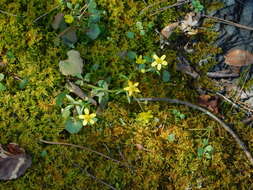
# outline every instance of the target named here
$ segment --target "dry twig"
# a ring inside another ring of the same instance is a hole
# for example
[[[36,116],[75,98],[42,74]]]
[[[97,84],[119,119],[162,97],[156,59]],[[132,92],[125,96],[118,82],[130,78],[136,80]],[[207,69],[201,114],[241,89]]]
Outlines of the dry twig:
[[[89,151],[90,152],[94,153],[107,159],[112,160],[112,161],[121,165],[124,165],[121,161],[114,159],[106,155],[103,155],[105,154],[99,152],[83,146],[73,144],[60,142],[56,142],[48,141],[41,139],[38,141],[45,143],[45,144],[60,145],[69,146],[73,147],[78,148]]]
[[[246,146],[234,131],[226,124],[220,119],[216,116],[207,110],[199,106],[192,104],[188,102],[183,101],[175,99],[163,98],[138,98],[139,101],[150,101],[154,102],[156,101],[173,103],[174,104],[178,104],[185,105],[194,109],[201,111],[209,116],[213,119],[217,121],[230,135],[234,138],[236,142],[242,150],[243,150],[251,164],[253,165],[253,158],[251,154]]]
[[[13,14],[6,11],[0,9],[0,13],[7,15],[12,16],[18,17],[20,15]],[[22,16],[21,15],[21,17],[22,17]]]
[[[53,11],[59,8],[61,6],[59,5],[53,8],[47,12],[38,17],[33,21],[34,23],[38,21],[39,20]]]
[[[150,16],[153,16],[157,14],[170,8],[176,7],[182,5],[183,5],[190,2],[190,0],[186,0],[184,1],[180,1],[172,5],[171,5],[164,7],[161,8],[155,11],[154,10]]]
[[[221,23],[230,25],[244,29],[253,31],[253,28],[248,26],[243,25],[230,21],[216,17],[211,16],[207,15],[201,15],[204,17],[212,19],[217,22],[220,22]]]

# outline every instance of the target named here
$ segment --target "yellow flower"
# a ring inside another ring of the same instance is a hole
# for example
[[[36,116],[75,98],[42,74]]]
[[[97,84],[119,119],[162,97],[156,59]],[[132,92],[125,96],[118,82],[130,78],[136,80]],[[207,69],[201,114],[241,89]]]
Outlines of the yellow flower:
[[[74,17],[71,15],[65,15],[64,18],[65,18],[65,22],[70,24],[71,23],[74,21]]]
[[[139,93],[141,91],[136,87],[140,84],[138,82],[134,83],[132,81],[128,81],[128,87],[126,87],[123,89],[129,93],[129,96],[132,96],[134,92],[135,93]]]
[[[145,64],[146,60],[142,58],[142,55],[141,55],[136,59],[136,63],[139,64]]]
[[[77,2],[77,0],[71,0],[72,5],[73,4],[76,4]]]
[[[139,70],[142,72],[140,73],[145,73],[147,71],[144,69]]]
[[[150,65],[153,67],[157,67],[157,70],[161,70],[161,69],[163,65],[166,66],[168,64],[166,60],[165,62],[166,55],[161,56],[161,58],[160,58],[155,54],[154,56],[153,54],[153,58],[155,61]]]
[[[136,120],[144,124],[147,124],[150,120],[151,119],[153,118],[152,111],[150,110],[147,112],[143,112],[139,113]]]
[[[84,110],[85,115],[79,115],[79,119],[83,119],[83,125],[86,126],[87,124],[91,124],[91,125],[95,123],[96,115],[95,113],[89,114],[89,110],[90,109],[86,108]]]

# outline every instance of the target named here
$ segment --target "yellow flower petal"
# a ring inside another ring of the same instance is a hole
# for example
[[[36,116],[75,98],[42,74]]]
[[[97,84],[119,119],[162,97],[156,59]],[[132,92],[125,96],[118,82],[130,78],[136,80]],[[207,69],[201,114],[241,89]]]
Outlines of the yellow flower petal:
[[[160,64],[158,64],[157,67],[158,70],[161,70],[162,65]]]
[[[89,114],[89,110],[90,109],[86,108],[85,107],[84,112],[87,116]]]
[[[128,86],[132,86],[133,85],[132,81],[129,80],[128,82]]]
[[[91,123],[89,124],[93,124],[92,125],[96,122],[93,120],[88,121]]]
[[[130,89],[130,87],[125,87],[124,89],[125,91],[129,91]]]
[[[139,82],[136,82],[134,85],[136,88],[139,84]]]
[[[96,113],[92,113],[91,115],[90,113],[90,118],[92,119],[96,117]]]
[[[153,58],[156,60],[160,58],[155,54],[154,53]]]
[[[85,119],[85,115],[79,115],[78,118],[81,119]]]
[[[164,60],[166,57],[166,55],[164,55],[159,59]]]
[[[157,63],[156,61],[152,63],[151,66],[154,67],[158,64]]]
[[[163,61],[162,64],[163,65],[167,66],[166,65],[168,64],[167,61]]]
[[[83,121],[83,126],[86,126],[88,123],[88,121],[86,120]]]

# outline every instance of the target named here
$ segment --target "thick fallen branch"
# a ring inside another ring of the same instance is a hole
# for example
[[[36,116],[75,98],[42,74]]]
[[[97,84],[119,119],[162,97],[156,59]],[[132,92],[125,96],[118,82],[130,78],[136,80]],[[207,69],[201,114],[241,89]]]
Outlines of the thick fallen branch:
[[[155,102],[156,101],[173,103],[174,104],[180,104],[185,105],[192,108],[200,111],[206,114],[211,117],[211,118],[215,120],[234,138],[236,142],[242,150],[243,150],[251,164],[253,165],[253,158],[251,154],[246,146],[240,139],[236,133],[226,124],[220,119],[216,116],[207,110],[199,106],[192,104],[188,102],[183,101],[175,99],[163,98],[138,98],[135,100],[142,101],[151,101]]]

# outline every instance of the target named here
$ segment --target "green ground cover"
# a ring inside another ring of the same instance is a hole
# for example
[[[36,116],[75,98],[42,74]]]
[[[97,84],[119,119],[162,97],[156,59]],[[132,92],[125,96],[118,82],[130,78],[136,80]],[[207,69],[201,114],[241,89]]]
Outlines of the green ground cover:
[[[200,80],[195,80],[175,70],[175,63],[185,41],[195,40],[194,53],[186,56],[193,65],[203,59],[221,50],[211,45],[217,35],[212,30],[213,23],[209,21],[204,22],[200,31],[196,36],[188,36],[179,31],[174,32],[169,45],[160,50],[160,39],[154,29],[160,30],[169,23],[176,21],[192,8],[187,5],[180,9],[169,9],[153,16],[146,14],[140,15],[140,11],[148,5],[159,1],[153,0],[134,0],[96,0],[100,20],[90,23],[90,14],[84,15],[84,23],[74,21],[68,24],[76,28],[78,40],[75,44],[67,43],[58,38],[59,30],[54,30],[51,25],[56,14],[61,12],[67,15],[73,14],[68,7],[63,7],[59,1],[23,0],[1,0],[0,9],[19,16],[0,13],[0,51],[1,61],[0,72],[5,75],[1,83],[7,88],[0,92],[0,144],[16,142],[32,156],[33,165],[21,178],[12,181],[0,182],[0,190],[36,190],[109,189],[107,186],[89,176],[86,171],[118,189],[251,189],[253,184],[252,169],[244,154],[231,137],[214,121],[204,114],[186,107],[162,103],[141,104],[142,109],[136,101],[128,102],[125,93],[115,94],[110,92],[108,105],[97,115],[98,121],[93,125],[84,126],[77,134],[71,134],[65,130],[65,121],[60,110],[69,103],[64,99],[61,106],[56,104],[57,96],[64,91],[79,100],[66,89],[66,81],[73,78],[63,76],[59,70],[59,61],[67,59],[67,52],[72,49],[77,50],[84,61],[83,76],[89,77],[89,84],[97,87],[100,80],[106,81],[110,89],[123,89],[128,84],[123,75],[135,82],[139,82],[140,93],[135,94],[139,97],[164,97],[175,98],[195,103],[198,95],[194,87],[200,86],[214,89],[213,85],[205,75],[206,71],[217,62],[211,59],[206,65],[196,67],[201,75]],[[253,153],[253,129],[239,122],[243,114],[227,109],[228,105],[222,104],[221,111],[227,122],[233,125],[239,135]],[[136,55],[151,58],[154,52],[159,56],[166,55],[167,66],[162,69],[160,76],[153,72],[142,73],[140,68],[136,68]],[[85,146],[123,162],[123,166],[95,154],[75,148],[57,145],[46,145],[38,141],[43,138],[51,141],[66,142]],[[48,12],[49,14],[34,22],[37,17]],[[207,6],[214,7],[207,1],[201,1]],[[85,5],[85,1],[79,1],[81,7]],[[97,108],[90,106],[94,112]],[[168,1],[170,5],[176,1]],[[72,4],[79,3],[73,0]]]

